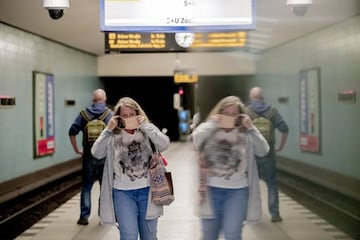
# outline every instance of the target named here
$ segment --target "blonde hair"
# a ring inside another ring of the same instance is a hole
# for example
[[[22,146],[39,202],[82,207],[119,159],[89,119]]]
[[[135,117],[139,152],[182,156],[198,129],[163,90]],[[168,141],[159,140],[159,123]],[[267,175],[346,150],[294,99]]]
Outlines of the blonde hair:
[[[209,119],[214,115],[218,114],[222,114],[223,111],[226,107],[235,105],[238,107],[239,111],[240,114],[245,113],[245,107],[239,97],[235,96],[227,96],[219,101],[213,108],[208,115],[207,119]]]
[[[149,121],[149,120],[146,114],[139,104],[133,99],[129,97],[122,97],[124,98],[120,98],[116,105],[115,104],[114,111],[115,115],[120,115],[120,111],[122,107],[128,107],[135,110],[136,114],[137,115],[141,115],[145,117],[145,121]],[[114,131],[116,133],[120,133],[119,129],[115,128]]]
[[[115,114],[119,114],[121,107],[127,107],[131,108],[135,110],[137,115],[141,115],[144,116],[146,121],[148,121],[149,120],[147,116],[139,104],[133,99],[129,97],[122,97],[115,106],[114,110]]]
[[[212,117],[213,116],[217,114],[222,114],[224,109],[225,108],[229,106],[233,106],[233,105],[237,106],[239,110],[239,114],[243,114],[246,113],[246,108],[242,101],[241,101],[239,97],[235,96],[227,96],[219,101],[213,108],[210,112],[207,117],[207,120],[210,120]],[[245,126],[240,125],[239,130],[240,132],[244,132],[246,129],[243,127]]]

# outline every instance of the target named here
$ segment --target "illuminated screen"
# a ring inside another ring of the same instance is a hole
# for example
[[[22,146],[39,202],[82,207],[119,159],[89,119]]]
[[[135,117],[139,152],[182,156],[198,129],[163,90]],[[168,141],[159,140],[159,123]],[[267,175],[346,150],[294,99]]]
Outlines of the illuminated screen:
[[[189,119],[189,115],[191,113],[187,110],[180,110],[178,113],[179,119],[180,121],[187,122]]]
[[[180,122],[179,124],[179,128],[180,134],[187,134],[189,130],[189,124],[185,122]]]
[[[255,29],[255,0],[159,0],[100,0],[100,28],[102,32],[111,31],[142,32],[205,32],[231,30]]]

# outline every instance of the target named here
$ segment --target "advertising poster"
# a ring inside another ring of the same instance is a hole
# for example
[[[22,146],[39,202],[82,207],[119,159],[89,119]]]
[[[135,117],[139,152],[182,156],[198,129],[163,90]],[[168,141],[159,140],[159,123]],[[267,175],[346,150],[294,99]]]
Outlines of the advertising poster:
[[[54,79],[53,75],[33,71],[33,103],[34,139],[34,156],[35,158],[44,156],[52,154],[55,152],[55,132],[54,115],[55,111],[54,106]]]
[[[300,71],[300,149],[304,151],[316,153],[320,153],[321,137],[321,127],[320,120],[321,122],[320,99],[320,70],[319,68],[312,69]]]

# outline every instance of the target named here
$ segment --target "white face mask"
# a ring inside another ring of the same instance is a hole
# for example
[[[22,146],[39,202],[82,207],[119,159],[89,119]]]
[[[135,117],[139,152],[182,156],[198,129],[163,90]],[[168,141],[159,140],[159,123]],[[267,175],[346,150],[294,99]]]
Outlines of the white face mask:
[[[238,117],[229,116],[225,115],[221,115],[221,118],[219,123],[219,127],[222,128],[234,128],[235,126],[235,122],[237,118]]]

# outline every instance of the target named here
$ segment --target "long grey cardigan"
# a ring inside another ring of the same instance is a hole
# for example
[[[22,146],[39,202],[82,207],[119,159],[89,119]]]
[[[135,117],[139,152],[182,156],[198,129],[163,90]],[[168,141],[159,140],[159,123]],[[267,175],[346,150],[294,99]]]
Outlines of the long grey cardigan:
[[[259,179],[257,167],[255,159],[255,155],[260,156],[265,156],[269,150],[269,146],[267,142],[254,125],[253,128],[248,129],[245,133],[246,145],[245,154],[247,161],[247,166],[249,186],[249,191],[248,206],[246,220],[249,223],[254,222],[258,222],[261,217],[261,199],[260,192]],[[214,120],[210,120],[201,124],[194,130],[193,135],[192,133],[195,146],[199,149],[212,134],[216,130],[218,129],[217,125]],[[199,207],[199,215],[203,218],[214,218],[214,215],[211,202],[210,201],[209,193],[206,193],[205,199]]]
[[[100,159],[106,157],[104,168],[100,193],[100,214],[101,224],[108,224],[112,225],[116,224],[112,193],[113,187],[114,161],[114,142],[115,134],[110,129],[106,128],[95,142],[91,150],[94,157]],[[158,151],[163,152],[169,147],[170,143],[169,137],[161,132],[156,126],[149,122],[145,122],[140,125],[140,129],[145,135],[151,139]],[[163,213],[163,207],[154,204],[151,200],[151,191],[149,191],[148,204],[147,206],[146,219],[154,219],[160,217]]]

